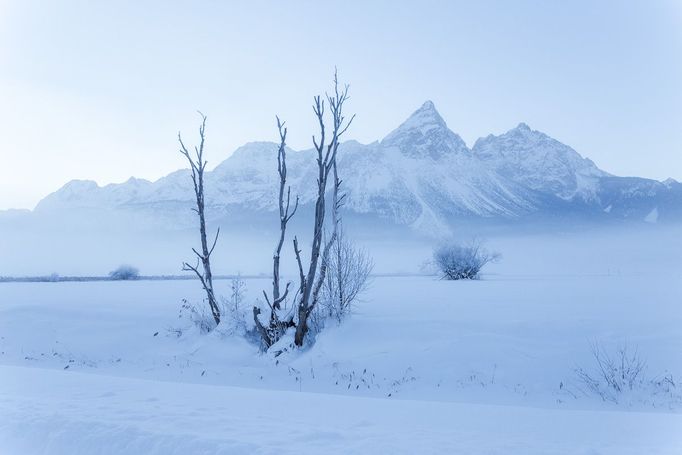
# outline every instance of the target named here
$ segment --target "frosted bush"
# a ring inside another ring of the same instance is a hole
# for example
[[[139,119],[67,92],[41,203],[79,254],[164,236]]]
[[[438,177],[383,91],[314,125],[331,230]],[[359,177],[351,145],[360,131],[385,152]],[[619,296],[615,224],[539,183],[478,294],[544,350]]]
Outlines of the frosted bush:
[[[222,330],[228,334],[233,334],[246,335],[249,328],[246,321],[246,306],[244,302],[246,290],[246,285],[239,275],[231,280],[230,294],[228,299],[221,299],[222,305],[221,313],[223,316],[220,326]]]
[[[433,254],[433,264],[443,279],[451,280],[472,279],[478,279],[481,269],[488,263],[495,261],[499,258],[499,254],[490,252],[483,248],[479,241],[475,240],[467,244],[450,243],[442,245],[435,250]]]
[[[109,273],[110,278],[114,280],[133,280],[139,278],[139,270],[131,265],[121,265],[115,270]]]
[[[321,317],[334,319],[339,323],[350,314],[357,299],[368,288],[371,274],[374,265],[372,259],[366,251],[355,246],[341,231],[331,247],[325,280],[322,285],[321,297],[317,309]]]

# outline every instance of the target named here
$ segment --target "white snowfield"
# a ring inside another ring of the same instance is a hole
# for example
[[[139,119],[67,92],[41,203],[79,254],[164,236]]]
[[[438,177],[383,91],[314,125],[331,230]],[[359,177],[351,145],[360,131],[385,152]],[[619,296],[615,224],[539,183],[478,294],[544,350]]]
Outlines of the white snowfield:
[[[446,282],[428,276],[376,277],[353,314],[343,325],[326,327],[309,350],[262,355],[257,347],[235,333],[229,321],[209,335],[201,334],[178,314],[183,297],[200,305],[202,295],[198,283],[191,281],[79,282],[63,283],[0,283],[0,455],[61,454],[160,454],[343,453],[582,454],[682,454],[682,310],[682,245],[677,236],[649,230],[642,236],[613,237],[612,241],[533,236],[511,242],[490,242],[505,255],[479,282]],[[598,375],[589,346],[594,341],[611,354],[625,343],[646,362],[645,384],[617,395],[616,400],[606,401],[586,389],[574,372],[577,367]],[[246,279],[245,313],[270,283],[270,279]],[[218,294],[229,296],[230,281],[217,281]]]
[[[278,454],[320,453],[335,454],[493,453],[506,454],[673,454],[682,453],[682,415],[655,414],[632,412],[592,412],[406,400],[394,400],[287,391],[275,391],[121,378],[74,372],[0,366],[3,382],[1,401],[3,410],[0,440],[4,454],[48,453],[53,454]]]

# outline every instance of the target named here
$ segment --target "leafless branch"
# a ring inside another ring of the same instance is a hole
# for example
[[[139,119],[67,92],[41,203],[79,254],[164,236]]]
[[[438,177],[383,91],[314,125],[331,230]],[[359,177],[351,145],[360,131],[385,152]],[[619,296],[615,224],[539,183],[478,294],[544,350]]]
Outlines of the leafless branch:
[[[289,325],[291,321],[283,322],[278,313],[289,292],[289,283],[285,286],[285,291],[281,295],[280,276],[280,269],[281,253],[286,235],[287,225],[296,212],[299,201],[297,197],[293,208],[290,212],[291,188],[287,186],[286,141],[288,131],[283,121],[276,117],[278,132],[280,140],[277,155],[277,169],[279,177],[278,208],[279,208],[280,234],[273,256],[272,304],[265,290],[262,292],[271,311],[269,327],[263,331],[259,330],[264,344],[267,348],[272,345]],[[258,327],[263,325],[257,318],[261,311],[256,312],[254,308],[255,323]]]
[[[209,250],[206,235],[204,181],[204,173],[207,163],[203,156],[205,143],[206,116],[199,111],[202,120],[199,128],[200,144],[194,147],[194,157],[189,151],[183,141],[180,133],[178,133],[178,139],[180,146],[180,152],[189,162],[197,207],[192,209],[198,215],[201,246],[201,254],[195,248],[191,248],[197,257],[197,266],[192,266],[187,263],[183,263],[183,270],[193,271],[198,276],[205,291],[214,321],[218,326],[221,317],[220,310],[215,297],[213,287],[210,257],[216,245],[220,230],[218,229],[212,245]],[[199,271],[199,261],[202,266],[202,272]]]
[[[317,193],[313,233],[309,266],[305,278],[300,281],[305,284],[299,297],[297,310],[298,320],[295,337],[295,344],[301,347],[308,330],[308,319],[318,301],[318,297],[326,272],[328,261],[328,254],[337,231],[337,222],[335,218],[330,240],[323,247],[322,239],[325,222],[326,208],[326,191],[329,174],[334,168],[336,174],[336,161],[340,137],[348,128],[354,117],[349,122],[345,121],[343,110],[344,104],[348,98],[349,86],[339,89],[338,74],[335,69],[333,84],[333,95],[326,94],[326,99],[331,115],[331,138],[326,142],[326,130],[324,118],[325,103],[321,96],[314,97],[313,111],[318,121],[320,130],[319,135],[319,142],[313,134],[313,143],[317,153],[318,174],[317,179]],[[334,210],[338,207],[338,174],[335,178],[335,199],[332,206]],[[300,272],[303,277],[302,267],[300,263],[300,256],[297,256]]]

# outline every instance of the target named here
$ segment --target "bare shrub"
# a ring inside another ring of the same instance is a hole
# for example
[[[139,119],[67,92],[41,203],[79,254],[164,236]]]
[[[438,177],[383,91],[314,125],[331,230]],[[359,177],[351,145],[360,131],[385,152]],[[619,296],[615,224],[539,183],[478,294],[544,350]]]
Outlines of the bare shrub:
[[[374,266],[372,259],[365,250],[357,247],[339,230],[337,237],[332,245],[327,265],[328,271],[322,289],[322,297],[320,301],[320,311],[324,316],[340,322],[351,313],[353,305],[360,294],[366,290],[369,284],[369,278]]]
[[[591,349],[593,358],[595,362],[596,370],[592,372],[579,367],[575,371],[578,378],[588,391],[599,396],[605,401],[618,402],[618,397],[625,391],[631,391],[641,387],[644,380],[644,372],[646,368],[646,363],[639,355],[637,349],[632,352],[628,352],[628,345],[618,347],[614,357],[605,351],[598,343],[591,343]]]
[[[189,323],[189,327],[195,327],[203,334],[210,332],[215,326],[215,322],[213,318],[213,314],[206,311],[206,306],[198,306],[184,299],[183,298],[178,318],[186,321]],[[184,329],[177,329],[180,333],[184,333]]]
[[[221,311],[222,318],[220,327],[229,334],[235,333],[245,335],[248,330],[246,320],[246,310],[244,302],[246,290],[246,285],[239,275],[231,279],[230,295],[228,299],[222,299],[222,303],[223,307]]]
[[[205,334],[210,332],[225,336],[230,336],[235,334],[245,336],[249,330],[246,320],[246,306],[245,302],[246,290],[246,285],[239,275],[231,279],[230,293],[227,298],[221,297],[219,301],[221,322],[217,327],[212,313],[205,305],[198,305],[183,298],[178,318],[186,321],[179,327],[173,327],[170,331],[180,336],[192,328],[198,329],[200,333]]]
[[[435,249],[433,256],[434,265],[443,278],[449,280],[478,279],[481,269],[487,264],[498,260],[500,256],[498,253],[492,253],[485,249],[479,240],[473,240],[466,244],[450,243],[442,245]]]
[[[673,376],[669,373],[653,378],[646,376],[647,366],[646,361],[641,357],[637,348],[631,349],[626,343],[617,347],[611,354],[598,343],[589,344],[594,362],[591,368],[578,367],[574,370],[578,383],[578,389],[586,395],[593,395],[598,397],[603,401],[619,404],[626,402],[630,404],[640,403],[657,407],[664,407],[673,408],[682,404],[682,397],[677,389]]]
[[[139,278],[139,270],[131,265],[122,265],[109,273],[109,277],[113,280],[134,280]]]

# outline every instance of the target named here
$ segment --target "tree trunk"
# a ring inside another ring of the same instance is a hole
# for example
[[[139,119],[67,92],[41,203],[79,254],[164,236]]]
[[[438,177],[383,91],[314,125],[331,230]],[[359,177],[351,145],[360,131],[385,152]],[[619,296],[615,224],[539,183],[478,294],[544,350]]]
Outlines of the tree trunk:
[[[330,243],[326,243],[323,253],[322,263],[319,268],[320,274],[318,283],[316,278],[322,245],[322,236],[325,220],[326,200],[326,187],[329,174],[332,169],[336,170],[336,160],[340,137],[349,127],[353,120],[354,116],[346,122],[343,113],[343,106],[348,97],[348,86],[339,92],[337,73],[334,77],[334,94],[326,96],[332,116],[332,132],[330,142],[325,144],[324,103],[320,96],[315,97],[313,109],[318,121],[320,129],[320,138],[319,143],[313,135],[313,141],[317,154],[318,176],[317,185],[318,183],[313,234],[313,240],[311,248],[310,261],[306,277],[301,283],[302,292],[298,305],[298,320],[295,337],[295,344],[300,347],[303,343],[309,329],[308,318],[315,308],[319,291],[325,277]],[[332,241],[336,234],[336,227],[333,227]]]

